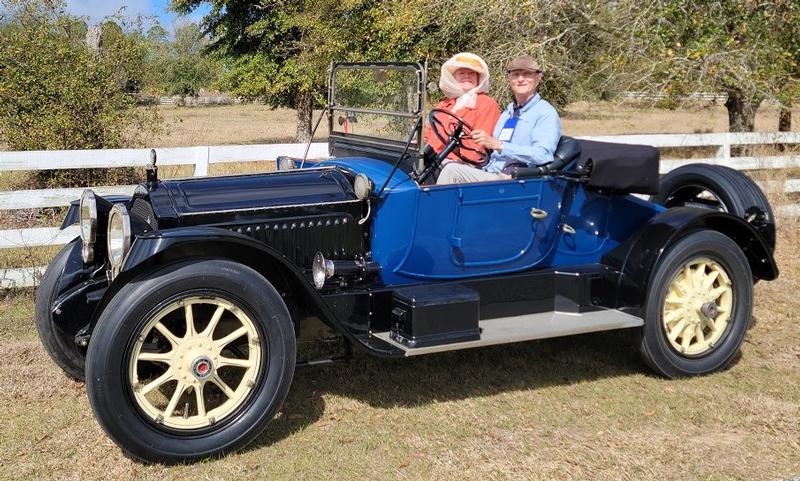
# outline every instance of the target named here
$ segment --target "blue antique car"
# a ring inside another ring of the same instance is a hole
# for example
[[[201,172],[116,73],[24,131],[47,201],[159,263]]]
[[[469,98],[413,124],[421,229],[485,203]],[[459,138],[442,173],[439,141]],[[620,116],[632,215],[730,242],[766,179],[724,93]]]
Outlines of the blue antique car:
[[[425,70],[419,64],[339,64],[332,66],[327,113],[331,158],[319,161],[282,157],[273,173],[159,181],[155,159],[131,198],[102,198],[88,189],[68,213],[64,225],[79,224],[81,234],[54,258],[37,293],[37,328],[50,355],[70,376],[84,380],[92,407],[103,430],[128,454],[145,461],[180,462],[238,449],[265,429],[287,395],[296,366],[345,359],[354,347],[374,356],[396,358],[613,329],[632,329],[644,360],[657,374],[670,377],[706,374],[723,368],[737,355],[750,322],[755,281],[776,279],[774,217],[765,196],[748,177],[728,168],[690,164],[658,179],[658,151],[652,147],[609,144],[562,138],[553,163],[540,167],[509,166],[510,180],[469,184],[435,185],[440,164],[451,154],[458,155],[469,126],[451,112],[431,111],[431,128],[446,142],[440,153],[422,146]],[[341,350],[316,358],[298,355],[298,345],[317,324],[340,341]]]

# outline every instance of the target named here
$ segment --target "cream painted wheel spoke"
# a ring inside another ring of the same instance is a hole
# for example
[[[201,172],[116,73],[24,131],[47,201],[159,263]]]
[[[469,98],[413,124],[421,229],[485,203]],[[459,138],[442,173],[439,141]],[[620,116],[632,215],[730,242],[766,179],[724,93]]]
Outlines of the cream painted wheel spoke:
[[[664,315],[664,323],[668,325],[670,324],[679,322],[681,319],[681,310],[675,309],[670,311]]]
[[[209,380],[222,390],[222,391],[229,399],[235,397],[235,392],[215,373]]]
[[[196,332],[194,322],[193,309],[191,303],[187,302],[184,307],[185,312],[186,328],[186,333],[185,338],[190,338],[196,336]]]
[[[675,342],[687,324],[686,320],[682,318],[676,326],[669,330],[668,336],[671,342]]]
[[[168,417],[172,416],[182,395],[190,386],[183,382],[179,380],[176,389],[171,398],[169,403],[164,412],[164,417]]]
[[[704,336],[702,327],[700,323],[697,323],[695,327],[695,336],[698,341],[698,342],[703,343],[705,342],[705,336]]]
[[[717,327],[713,319],[711,319],[705,316],[702,316],[703,323],[708,326],[711,329],[712,333],[717,330]]]
[[[213,338],[213,334],[225,310],[224,306],[218,306],[213,315],[208,325],[201,334],[201,336]]]
[[[701,263],[695,267],[694,272],[693,285],[696,287],[701,287],[704,279],[706,275],[707,264]]]
[[[719,276],[720,272],[717,270],[713,270],[705,276],[702,287],[705,289],[710,289]]]
[[[689,287],[693,287],[693,281],[692,270],[690,266],[691,265],[686,265],[683,270],[683,276],[685,284]]]
[[[137,361],[148,361],[164,363],[172,365],[173,360],[173,352],[161,353],[151,353],[143,352],[139,354]]]
[[[681,347],[684,351],[689,348],[693,336],[694,326],[687,324],[684,328],[681,333]]]
[[[221,356],[218,361],[218,366],[219,368],[228,366],[244,368],[248,368],[253,367],[254,363],[248,359],[238,359],[225,357]]]
[[[722,295],[730,290],[730,286],[723,286],[725,285],[715,288],[709,292],[710,301],[714,301],[720,297]]]
[[[207,416],[204,396],[203,392],[205,384],[201,384],[194,389],[195,394],[198,414],[201,417],[205,417]]]
[[[246,327],[242,326],[226,336],[214,342],[218,349],[222,349],[226,346],[231,342],[247,334],[248,331]]]
[[[163,374],[143,387],[141,389],[141,394],[144,396],[168,382],[174,379],[171,372],[169,370]]]
[[[173,347],[177,347],[180,343],[180,339],[175,336],[163,323],[159,322],[153,327],[160,333],[170,342]]]
[[[684,304],[685,300],[682,298],[677,296],[673,293],[670,293],[665,300],[665,302],[671,304],[679,306]]]

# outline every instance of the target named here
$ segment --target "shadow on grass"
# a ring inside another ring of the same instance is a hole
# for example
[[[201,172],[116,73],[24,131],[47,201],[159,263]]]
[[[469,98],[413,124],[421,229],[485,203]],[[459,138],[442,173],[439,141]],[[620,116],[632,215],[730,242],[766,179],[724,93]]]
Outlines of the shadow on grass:
[[[325,408],[323,395],[332,394],[357,399],[377,408],[414,407],[438,402],[459,400],[521,390],[531,390],[641,373],[651,374],[645,364],[641,362],[628,331],[607,332],[435,354],[396,360],[381,359],[358,353],[348,363],[298,369],[289,394],[279,415],[247,450],[272,445],[322,418]]]

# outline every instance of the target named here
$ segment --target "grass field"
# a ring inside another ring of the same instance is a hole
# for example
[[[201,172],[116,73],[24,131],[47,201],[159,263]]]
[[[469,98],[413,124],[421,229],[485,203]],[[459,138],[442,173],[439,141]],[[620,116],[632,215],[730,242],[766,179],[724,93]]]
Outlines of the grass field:
[[[82,384],[66,378],[50,360],[38,340],[33,323],[33,305],[30,291],[0,299],[0,385],[0,403],[5,411],[0,420],[0,480],[81,480],[124,479],[159,480],[209,479],[410,480],[522,479],[541,480],[778,480],[800,475],[800,335],[797,293],[800,289],[800,228],[794,221],[780,220],[777,259],[782,271],[778,281],[757,284],[754,319],[740,359],[724,372],[699,378],[669,381],[653,376],[639,359],[625,331],[580,336],[429,356],[401,361],[385,361],[358,354],[349,364],[299,369],[283,409],[265,433],[244,451],[216,460],[178,467],[148,466],[126,459],[95,422]],[[294,128],[269,126],[292,113],[247,106],[188,109],[165,108],[165,115],[183,119],[155,146],[288,141]],[[575,135],[607,133],[721,131],[725,126],[724,108],[668,112],[620,107],[610,111],[601,105],[576,105],[565,113],[564,131]],[[764,112],[756,125],[759,130],[776,130],[777,120]],[[52,253],[28,260],[38,263]]]

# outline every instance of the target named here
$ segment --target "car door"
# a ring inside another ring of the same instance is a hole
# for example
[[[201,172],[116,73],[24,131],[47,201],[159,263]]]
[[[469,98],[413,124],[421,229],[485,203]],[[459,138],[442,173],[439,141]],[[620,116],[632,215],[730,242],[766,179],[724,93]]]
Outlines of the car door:
[[[565,181],[557,179],[526,179],[423,187],[418,196],[414,230],[406,257],[395,273],[418,278],[454,278],[480,276],[524,270],[545,263],[553,250],[558,230],[561,202]]]

